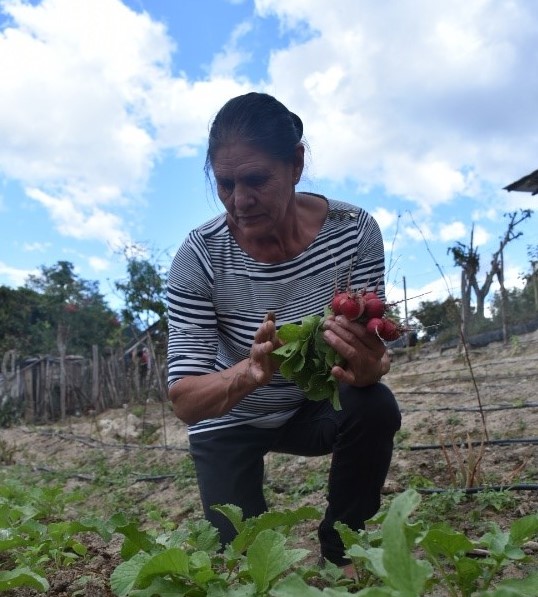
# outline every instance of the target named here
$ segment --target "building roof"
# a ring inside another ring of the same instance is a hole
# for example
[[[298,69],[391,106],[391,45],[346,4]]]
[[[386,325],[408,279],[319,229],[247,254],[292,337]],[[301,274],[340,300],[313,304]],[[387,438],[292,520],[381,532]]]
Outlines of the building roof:
[[[531,173],[512,183],[503,188],[504,190],[511,191],[531,192],[533,196],[534,195],[538,194],[538,170],[536,170]]]

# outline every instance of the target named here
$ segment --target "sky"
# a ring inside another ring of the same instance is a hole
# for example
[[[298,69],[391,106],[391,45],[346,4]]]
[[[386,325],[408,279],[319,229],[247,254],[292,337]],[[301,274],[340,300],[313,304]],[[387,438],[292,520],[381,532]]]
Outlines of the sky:
[[[506,213],[538,207],[538,195],[504,191],[504,187],[538,168],[538,4],[533,0],[193,0],[0,0],[0,285],[22,287],[28,276],[62,261],[70,261],[81,279],[95,281],[113,308],[122,306],[113,282],[126,279],[125,250],[135,247],[166,271],[177,248],[191,229],[223,211],[203,174],[208,127],[222,103],[249,90],[271,93],[301,117],[310,152],[299,190],[312,191],[365,208],[376,217],[385,238],[388,298],[416,308],[419,302],[459,296],[460,274],[448,249],[458,244],[478,246],[483,277],[507,227]],[[522,287],[521,275],[530,271],[528,247],[538,245],[537,213],[518,228],[523,235],[509,244],[504,254],[507,287]]]

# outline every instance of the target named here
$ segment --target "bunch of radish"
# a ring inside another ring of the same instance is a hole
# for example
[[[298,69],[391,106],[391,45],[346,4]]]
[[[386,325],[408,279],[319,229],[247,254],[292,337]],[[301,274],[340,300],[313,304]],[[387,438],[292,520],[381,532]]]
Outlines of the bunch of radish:
[[[386,341],[393,341],[399,338],[404,331],[401,325],[386,315],[388,305],[379,297],[375,291],[357,291],[348,290],[344,291],[337,291],[332,299],[330,307],[334,315],[342,315],[351,321],[358,321],[364,324],[368,332],[377,334],[382,339]]]
[[[396,340],[404,331],[400,325],[386,315],[388,306],[374,291],[355,291],[348,290],[341,292],[336,292],[330,304],[326,306],[323,316],[318,314],[305,316],[300,323],[285,323],[276,331],[282,345],[273,351],[272,355],[278,360],[280,371],[283,377],[294,382],[304,391],[307,398],[311,400],[321,400],[328,399],[336,410],[340,410],[339,385],[331,372],[334,365],[343,366],[345,360],[324,339],[324,322],[328,316],[341,315],[352,321],[358,321],[364,324],[368,331],[387,341]]]

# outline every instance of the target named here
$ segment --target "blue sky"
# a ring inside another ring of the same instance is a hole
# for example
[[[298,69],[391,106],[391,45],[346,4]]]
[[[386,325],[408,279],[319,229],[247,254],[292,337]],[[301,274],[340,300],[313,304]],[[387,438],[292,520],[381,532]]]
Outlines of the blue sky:
[[[0,284],[19,287],[30,273],[61,260],[71,261],[81,278],[97,281],[113,307],[119,305],[112,284],[126,275],[122,249],[134,243],[147,247],[166,269],[174,252],[190,229],[218,213],[221,208],[205,183],[203,167],[208,126],[217,109],[230,97],[252,90],[271,92],[302,118],[311,152],[299,189],[318,192],[364,207],[378,219],[386,241],[389,300],[402,300],[404,278],[411,309],[420,301],[459,296],[459,273],[446,249],[460,242],[468,245],[472,228],[485,268],[506,228],[505,212],[537,207],[538,198],[526,193],[507,193],[503,187],[538,168],[538,8],[533,0],[398,0],[123,0],[0,0]],[[505,256],[507,286],[521,286],[520,274],[530,270],[526,247],[538,244],[536,215],[520,227],[524,235],[508,246]]]

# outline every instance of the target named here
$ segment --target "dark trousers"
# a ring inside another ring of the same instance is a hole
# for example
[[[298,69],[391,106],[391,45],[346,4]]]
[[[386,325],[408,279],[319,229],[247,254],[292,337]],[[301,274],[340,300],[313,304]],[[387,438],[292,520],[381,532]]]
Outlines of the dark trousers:
[[[307,400],[297,413],[282,427],[275,429],[266,429],[243,425],[190,435],[190,449],[195,464],[202,503],[206,518],[218,529],[222,544],[229,543],[235,536],[235,529],[224,516],[210,508],[214,505],[233,504],[242,508],[244,518],[257,516],[267,510],[263,491],[264,455],[271,451],[306,456],[318,456],[333,453],[328,481],[327,509],[318,530],[322,556],[338,565],[347,564],[341,539],[333,526],[335,521],[343,522],[353,529],[364,528],[364,523],[376,513],[380,506],[381,491],[391,462],[394,435],[400,427],[401,417],[397,403],[392,393],[385,385],[380,383],[362,388],[342,385],[340,391],[341,411],[335,411],[327,400],[318,402]]]

